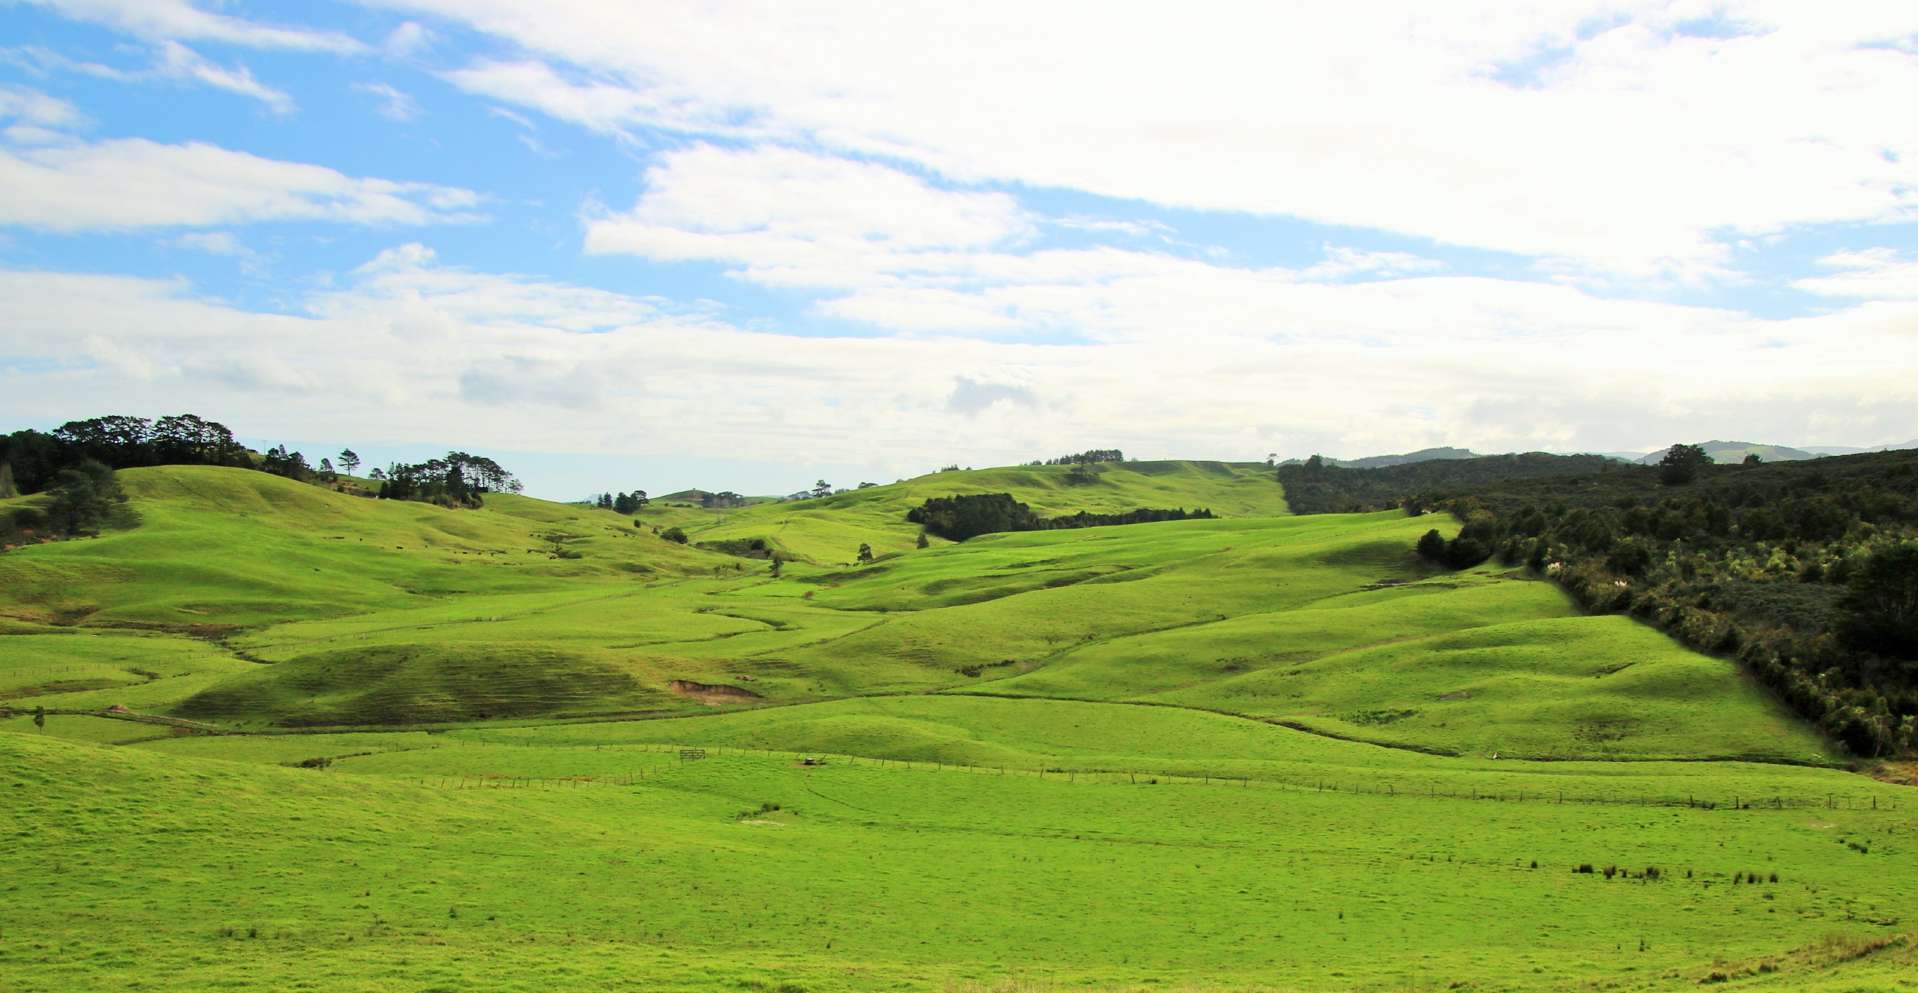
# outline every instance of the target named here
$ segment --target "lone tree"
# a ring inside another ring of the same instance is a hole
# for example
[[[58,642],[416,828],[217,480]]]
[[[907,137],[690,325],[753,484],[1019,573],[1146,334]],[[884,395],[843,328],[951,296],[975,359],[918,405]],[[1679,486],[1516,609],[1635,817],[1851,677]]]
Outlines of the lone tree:
[[[341,450],[336,460],[338,466],[348,475],[352,475],[362,463],[360,457],[350,448]]]
[[[1700,445],[1674,444],[1660,461],[1661,481],[1667,485],[1685,485],[1695,481],[1703,467],[1713,463],[1711,458]]]
[[[831,495],[833,488],[831,484],[823,479],[817,480],[811,491],[811,495],[815,498],[822,498]]]
[[[873,552],[869,543],[861,543],[858,550],[857,561],[863,564],[868,564],[872,562],[874,557]]]
[[[48,517],[58,529],[68,534],[76,534],[93,529],[106,521],[126,498],[112,469],[94,459],[84,459],[76,467],[59,470],[45,509]]]
[[[323,457],[320,462],[318,470],[322,478],[328,480],[336,479],[337,473],[331,459]]]

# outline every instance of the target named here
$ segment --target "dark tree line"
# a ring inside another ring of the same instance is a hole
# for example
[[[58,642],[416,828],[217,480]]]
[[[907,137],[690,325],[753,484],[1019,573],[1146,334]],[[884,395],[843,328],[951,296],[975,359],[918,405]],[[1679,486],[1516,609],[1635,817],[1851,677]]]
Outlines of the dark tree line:
[[[1541,453],[1529,453],[1465,459],[1431,460],[1370,469],[1339,467],[1316,455],[1302,462],[1279,465],[1276,473],[1290,507],[1297,513],[1357,512],[1399,505],[1408,498],[1419,494],[1464,492],[1473,488],[1518,479],[1602,474],[1617,471],[1644,471],[1640,468],[1597,455],[1564,456]]]
[[[0,495],[37,493],[64,486],[71,495],[90,490],[108,493],[108,502],[119,502],[117,482],[109,485],[111,470],[162,465],[209,465],[257,470],[302,482],[333,483],[339,478],[332,457],[322,458],[316,467],[301,453],[278,444],[257,457],[238,441],[225,425],[189,413],[155,419],[116,415],[69,422],[49,432],[22,430],[0,437]],[[478,506],[485,491],[520,491],[520,482],[491,459],[454,451],[443,458],[373,470],[370,476],[381,484],[378,495],[383,498],[421,500],[449,506]],[[362,464],[359,456],[348,448],[338,454],[338,465],[350,474]],[[99,507],[98,500],[76,499],[56,506]],[[82,516],[96,524],[101,515],[80,510]]]
[[[933,498],[908,513],[907,520],[923,527],[929,533],[959,542],[980,534],[1077,528],[1192,519],[1212,519],[1215,515],[1208,509],[1139,509],[1122,513],[1078,513],[1049,519],[1040,517],[1027,505],[1014,499],[1007,493],[950,496]]]
[[[0,461],[20,493],[38,493],[53,485],[61,472],[91,460],[111,469],[180,464],[252,467],[251,455],[224,425],[189,414],[151,419],[115,415],[68,422],[49,432],[22,430],[0,437]]]
[[[1049,459],[1032,461],[1029,465],[1086,465],[1102,463],[1117,463],[1125,461],[1123,452],[1118,449],[1095,449],[1079,453],[1061,456]]]
[[[1455,568],[1492,559],[1550,575],[1589,610],[1631,613],[1697,649],[1734,657],[1795,709],[1858,754],[1870,756],[1918,749],[1918,452],[1890,452],[1770,464],[1714,465],[1677,445],[1659,466],[1619,466],[1588,475],[1524,474],[1485,460],[1436,485],[1414,465],[1372,470],[1320,469],[1317,487],[1287,485],[1287,497],[1298,512],[1404,507],[1410,511],[1447,510],[1464,523],[1454,539],[1430,532],[1419,541],[1419,554]]]
[[[449,452],[446,456],[415,464],[393,463],[385,471],[377,494],[380,499],[414,500],[450,507],[476,508],[481,506],[484,493],[497,491],[517,493],[523,488],[518,480],[492,459],[461,452]]]
[[[629,493],[602,493],[591,501],[597,509],[611,510],[622,515],[636,514],[649,504],[650,500],[646,491],[641,488]]]

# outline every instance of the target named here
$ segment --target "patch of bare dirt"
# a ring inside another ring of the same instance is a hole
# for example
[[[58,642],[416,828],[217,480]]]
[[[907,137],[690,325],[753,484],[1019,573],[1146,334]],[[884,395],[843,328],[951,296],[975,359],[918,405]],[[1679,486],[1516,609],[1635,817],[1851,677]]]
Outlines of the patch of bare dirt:
[[[761,699],[760,695],[742,687],[724,684],[707,684],[681,679],[674,679],[668,683],[668,689],[676,694],[693,699],[709,706],[717,706],[749,700]]]

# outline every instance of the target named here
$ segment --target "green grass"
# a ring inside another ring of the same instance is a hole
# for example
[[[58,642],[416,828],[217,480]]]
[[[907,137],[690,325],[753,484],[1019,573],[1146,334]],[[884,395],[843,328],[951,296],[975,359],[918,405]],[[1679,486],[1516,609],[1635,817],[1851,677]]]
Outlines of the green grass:
[[[720,511],[656,506],[633,518],[499,494],[477,512],[369,500],[236,470],[172,468],[123,472],[139,526],[0,554],[0,717],[0,925],[0,989],[647,990],[1276,989],[1690,989],[1722,972],[1729,988],[1911,990],[1918,869],[1913,793],[1841,770],[1842,758],[1722,661],[1697,654],[1624,617],[1581,617],[1552,585],[1495,568],[1439,573],[1409,552],[1434,519],[1390,514],[1290,516],[1263,466],[1132,462],[1071,488],[1060,466],[946,473],[829,498]],[[904,511],[929,495],[1006,490],[1045,512],[1211,505],[1223,519],[990,536],[916,550]],[[652,526],[683,526],[697,541],[761,537],[803,558],[772,580],[763,563],[660,540]],[[208,735],[91,715],[115,705],[251,733]],[[1573,873],[1580,863],[1662,871],[1658,880]],[[860,540],[885,553],[870,567],[843,566]]]
[[[1207,507],[1227,517],[1273,516],[1285,513],[1284,497],[1271,471],[1261,464],[1172,461],[1106,464],[1091,468],[1099,474],[1096,483],[1068,484],[1069,466],[1015,467],[950,471],[812,500],[757,505],[736,510],[703,528],[686,527],[694,541],[762,538],[785,553],[822,564],[850,564],[862,542],[871,545],[876,555],[912,551],[920,529],[905,521],[905,514],[931,497],[1006,492],[1044,516],[1061,516],[1078,511],[1119,512],[1142,508]]]
[[[84,988],[203,989],[234,985],[329,989],[944,989],[1038,978],[1048,986],[1365,989],[1543,986],[1598,982],[1617,989],[1690,989],[1715,971],[1746,971],[1783,989],[1839,980],[1856,989],[1901,989],[1913,961],[1908,943],[1844,963],[1843,954],[1908,933],[1918,871],[1909,811],[1644,808],[1338,793],[1267,786],[1097,782],[834,762],[808,770],[777,756],[717,755],[700,762],[652,761],[631,785],[589,780],[511,788],[401,764],[412,752],[383,752],[318,771],[186,758],[0,733],[0,790],[33,800],[3,808],[0,829],[34,838],[0,852],[0,970],[23,991]],[[1574,873],[1580,863],[1662,871],[1658,881]],[[1781,881],[1733,885],[1749,869]]]

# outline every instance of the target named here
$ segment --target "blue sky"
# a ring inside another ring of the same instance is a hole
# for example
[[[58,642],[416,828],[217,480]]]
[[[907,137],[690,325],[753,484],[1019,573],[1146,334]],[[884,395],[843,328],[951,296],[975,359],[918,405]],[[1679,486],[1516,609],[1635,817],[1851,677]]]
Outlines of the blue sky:
[[[1361,18],[1225,4],[1183,16],[1162,5],[1107,5],[1093,21],[1067,8],[846,5],[815,17],[792,5],[386,0],[349,4],[131,0],[0,2],[0,426],[46,426],[89,414],[201,412],[259,443],[405,459],[456,447],[495,454],[542,496],[689,486],[773,492],[1116,446],[1146,457],[1352,456],[1451,443],[1483,450],[1643,450],[1707,438],[1867,446],[1918,437],[1918,147],[1918,7],[1896,2],[1809,13],[1762,3],[1387,4]]]

